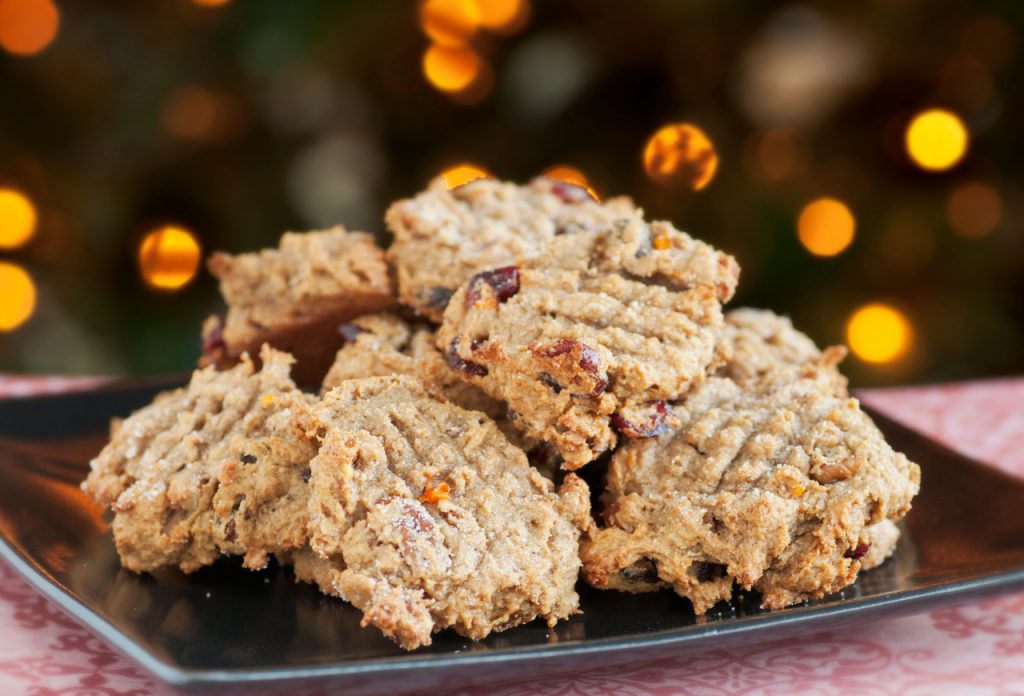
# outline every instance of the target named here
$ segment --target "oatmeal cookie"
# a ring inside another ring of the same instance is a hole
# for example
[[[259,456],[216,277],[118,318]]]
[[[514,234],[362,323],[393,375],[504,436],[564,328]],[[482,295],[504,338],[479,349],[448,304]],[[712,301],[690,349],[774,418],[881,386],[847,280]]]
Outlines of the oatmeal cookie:
[[[668,587],[691,600],[696,613],[702,614],[718,601],[731,598],[733,583],[761,591],[765,607],[777,608],[834,592],[855,581],[859,569],[879,564],[892,550],[899,532],[893,523],[905,515],[919,489],[920,468],[890,447],[855,400],[837,392],[837,352],[827,352],[790,373],[784,368],[744,382],[717,376],[710,378],[674,410],[682,425],[676,432],[661,438],[627,443],[615,453],[609,469],[602,516],[607,526],[594,532],[581,544],[585,578],[594,586],[636,592]],[[750,374],[746,367],[737,367],[737,374]],[[765,355],[758,350],[737,355]]]
[[[196,371],[188,386],[165,394],[113,427],[111,441],[91,463],[91,472],[81,488],[100,504],[113,510],[113,535],[123,566],[138,573],[173,565],[188,573],[215,561],[222,553],[243,555],[246,567],[262,568],[269,554],[301,546],[306,542],[309,463],[316,448],[295,420],[314,400],[297,389],[289,376],[292,357],[265,347],[261,354],[263,367],[258,372],[249,358],[221,373],[210,367]]]
[[[549,243],[544,254],[521,267],[513,266],[478,272],[452,296],[438,334],[438,345],[463,379],[507,403],[517,426],[526,434],[551,444],[565,460],[565,469],[579,468],[616,444],[616,430],[628,439],[648,438],[665,432],[677,424],[668,402],[678,398],[702,380],[712,365],[723,324],[721,304],[733,296],[739,270],[734,259],[662,222],[648,223],[633,217],[594,232],[583,231],[559,236]]]
[[[638,215],[635,207],[629,198],[614,198],[598,204],[582,187],[541,177],[521,186],[491,179],[480,179],[449,190],[443,178],[435,179],[425,191],[412,198],[395,202],[386,213],[386,224],[395,237],[387,256],[396,269],[399,296],[402,302],[434,321],[439,321],[453,292],[478,271],[521,262],[537,255],[546,243],[556,235],[603,227],[617,220]]]
[[[320,451],[313,460],[309,508],[312,550],[322,559],[314,562],[303,552],[296,556],[298,578],[316,582],[323,591],[346,599],[365,613],[364,624],[374,624],[406,650],[430,644],[432,632],[451,627],[472,640],[541,617],[551,625],[578,611],[578,597],[574,588],[579,570],[578,544],[580,528],[589,522],[589,495],[585,484],[573,475],[556,495],[553,484],[529,467],[524,454],[509,443],[487,416],[452,405],[426,392],[417,380],[403,376],[347,380],[328,393],[317,407],[309,428],[322,441]]]
[[[233,256],[217,251],[207,262],[211,273],[219,279],[221,292],[228,306],[225,321],[208,320],[203,329],[204,364],[232,365],[244,351],[254,356],[264,342],[294,355],[296,361],[293,378],[300,384],[318,385],[344,339],[336,332],[339,325],[359,315],[388,309],[394,302],[391,281],[383,252],[368,234],[352,232],[337,227],[326,231],[283,234],[278,248]]]

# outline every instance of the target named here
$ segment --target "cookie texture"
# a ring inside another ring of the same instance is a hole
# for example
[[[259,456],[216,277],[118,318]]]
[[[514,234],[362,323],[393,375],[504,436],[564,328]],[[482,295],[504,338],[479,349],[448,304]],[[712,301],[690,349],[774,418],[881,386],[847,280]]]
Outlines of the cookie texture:
[[[395,202],[386,213],[386,225],[395,237],[387,255],[396,270],[399,297],[401,302],[434,321],[440,321],[447,303],[456,289],[478,271],[522,262],[538,255],[549,240],[558,235],[607,226],[616,220],[636,216],[637,212],[631,200],[621,197],[598,203],[582,187],[541,177],[521,186],[491,179],[480,179],[452,189],[448,188],[443,178],[436,178],[425,191],[412,198]]]
[[[521,265],[478,272],[452,296],[438,334],[438,345],[461,378],[507,404],[519,430],[552,445],[565,460],[565,468],[576,469],[615,446],[618,432],[628,439],[653,437],[677,425],[668,401],[678,398],[703,380],[713,363],[723,324],[721,304],[732,297],[738,278],[738,266],[733,258],[661,222],[647,223],[637,216],[594,231],[579,231],[553,238],[541,256]]]
[[[377,247],[370,235],[336,227],[326,231],[283,234],[278,248],[234,256],[217,252],[207,261],[211,273],[219,279],[221,292],[228,306],[224,321],[208,320],[203,331],[205,362],[225,366],[233,364],[244,351],[254,356],[265,342],[296,357],[294,377],[300,384],[319,385],[343,339],[337,332],[338,325],[362,314],[384,310],[394,303],[391,280],[383,251]]]
[[[747,308],[738,308],[726,312],[724,328],[718,348],[722,365],[716,374],[743,383],[767,376],[773,379],[791,378],[806,362],[822,357],[822,352],[807,335],[794,328],[790,319],[766,310]],[[838,362],[845,353],[845,347],[836,346],[825,349],[835,354],[830,360]]]
[[[638,592],[670,587],[691,601],[698,615],[731,596],[733,583],[760,591],[766,607],[778,608],[836,591],[854,581],[860,568],[877,566],[892,550],[899,535],[895,523],[909,510],[920,483],[920,468],[892,449],[855,400],[845,395],[845,383],[835,366],[842,352],[826,351],[789,371],[791,350],[741,350],[736,356],[757,356],[758,363],[774,352],[781,366],[752,379],[710,378],[675,408],[680,429],[660,438],[625,443],[613,456],[602,501],[605,527],[593,530],[582,546],[585,578],[594,586]],[[757,372],[753,365],[730,365],[739,376]]]
[[[587,486],[573,475],[556,494],[552,483],[530,468],[523,453],[510,444],[485,415],[450,404],[428,393],[414,378],[394,376],[347,380],[328,393],[315,408],[310,428],[322,442],[313,462],[309,506],[312,549],[319,561],[302,552],[295,557],[297,577],[317,583],[323,591],[346,599],[364,612],[364,624],[376,626],[406,650],[431,643],[431,633],[449,627],[472,639],[541,617],[551,625],[578,611],[578,597],[574,588],[580,565],[578,553],[579,530],[590,518]]]
[[[220,373],[211,367],[196,371],[187,387],[163,394],[151,404],[113,426],[110,442],[91,463],[91,472],[81,488],[100,504],[114,511],[112,531],[123,566],[138,573],[172,565],[188,573],[215,561],[222,553],[243,555],[246,567],[262,568],[270,554],[302,546],[308,538],[307,517],[309,463],[315,453],[315,443],[306,436],[296,417],[312,405],[312,399],[297,389],[288,374],[293,360],[285,354],[264,347],[261,370],[246,356],[238,365]]]

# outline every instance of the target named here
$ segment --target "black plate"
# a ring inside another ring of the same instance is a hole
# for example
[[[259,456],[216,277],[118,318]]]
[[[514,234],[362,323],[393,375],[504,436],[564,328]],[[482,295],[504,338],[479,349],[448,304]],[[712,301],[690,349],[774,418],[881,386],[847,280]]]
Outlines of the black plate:
[[[121,570],[104,520],[77,488],[91,458],[105,441],[108,419],[147,403],[168,381],[119,385],[81,394],[0,402],[0,554],[35,587],[99,635],[166,681],[193,687],[288,680],[291,687],[335,677],[349,690],[446,687],[596,664],[606,665],[719,645],[724,640],[776,638],[789,632],[898,612],[918,611],[1024,583],[1024,483],[952,452],[878,415],[873,416],[894,446],[922,465],[924,482],[895,556],[838,595],[781,611],[760,611],[756,595],[742,596],[705,617],[695,618],[687,602],[668,592],[637,596],[581,588],[583,614],[550,630],[539,622],[511,629],[474,645],[448,630],[438,635],[432,647],[411,653],[400,651],[373,629],[360,629],[358,611],[307,586],[295,585],[289,569],[274,566],[253,574],[229,558],[189,576],[172,571],[140,576]]]

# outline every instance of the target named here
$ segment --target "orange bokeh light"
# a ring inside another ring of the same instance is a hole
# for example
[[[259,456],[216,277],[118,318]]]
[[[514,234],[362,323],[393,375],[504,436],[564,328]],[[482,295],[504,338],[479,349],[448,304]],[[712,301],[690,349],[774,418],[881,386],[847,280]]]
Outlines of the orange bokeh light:
[[[523,28],[528,21],[531,14],[531,7],[528,0],[474,0],[479,12],[479,22],[482,27],[488,30],[503,34],[511,34]]]
[[[841,201],[831,198],[820,198],[808,204],[801,213],[798,220],[798,236],[804,247],[813,254],[819,256],[834,256],[842,252],[852,243],[855,232],[855,219],[849,208]]]
[[[478,179],[485,178],[493,178],[493,175],[485,169],[476,165],[469,163],[462,163],[445,169],[441,174],[448,188],[452,189]]]
[[[585,175],[579,169],[566,165],[555,165],[542,172],[542,176],[580,186],[585,189],[590,196],[596,201],[600,201],[600,197],[594,189]]]
[[[419,18],[421,30],[437,44],[452,47],[464,46],[476,31],[481,21],[481,13],[475,0],[425,0],[420,7]]]
[[[26,322],[32,315],[35,309],[37,292],[31,276],[21,267],[15,264],[0,261],[0,332],[12,331]]]
[[[27,243],[34,235],[38,217],[36,210],[31,200],[22,192],[12,189],[2,188],[0,192],[0,249],[16,249]]]
[[[977,239],[988,235],[998,227],[1003,215],[1003,201],[998,192],[988,184],[974,182],[964,184],[956,188],[949,197],[946,207],[947,220],[952,228],[959,236],[970,239]]]
[[[52,0],[0,0],[0,45],[9,53],[22,56],[29,56],[40,52],[52,43],[56,36],[60,25],[60,12]]]
[[[479,55],[469,47],[452,47],[435,44],[429,47],[423,57],[422,67],[426,79],[436,88],[444,92],[457,93],[469,89],[481,74],[483,62]]]
[[[192,232],[180,226],[168,225],[156,229],[147,234],[139,247],[138,260],[140,271],[145,282],[153,288],[164,290],[176,290],[185,286],[195,277],[199,264],[201,252],[200,246]]]
[[[713,178],[718,166],[718,157],[712,142],[702,130],[693,125],[685,123],[665,125],[652,135],[645,147],[643,154],[643,161],[648,176],[656,182],[667,186],[685,188],[697,191],[706,187]]]
[[[231,98],[199,86],[183,86],[169,93],[163,102],[161,109],[161,121],[165,129],[173,135],[184,140],[218,140],[228,138],[237,125],[237,109]]]

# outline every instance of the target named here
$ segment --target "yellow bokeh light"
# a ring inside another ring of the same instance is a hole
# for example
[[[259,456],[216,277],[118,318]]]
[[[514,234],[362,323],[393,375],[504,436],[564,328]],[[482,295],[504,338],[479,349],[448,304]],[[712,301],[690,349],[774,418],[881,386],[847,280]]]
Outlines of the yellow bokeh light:
[[[863,361],[878,364],[894,362],[906,354],[913,342],[913,330],[907,318],[898,310],[888,305],[880,303],[873,303],[861,307],[851,316],[846,328],[847,340],[852,352]]]
[[[0,331],[12,331],[26,322],[32,315],[35,309],[36,301],[36,288],[30,275],[21,267],[12,263],[0,262]]]
[[[1003,202],[999,193],[990,185],[976,182],[963,184],[954,190],[947,201],[946,212],[949,224],[958,235],[971,239],[981,238],[993,232],[1000,223],[1003,213]]]
[[[951,112],[940,109],[932,109],[916,115],[908,125],[905,135],[906,148],[912,160],[921,168],[930,171],[945,171],[957,164],[965,155],[969,142],[969,135],[966,127],[959,117]]]
[[[820,198],[806,205],[798,218],[798,236],[804,247],[813,254],[819,256],[835,256],[843,251],[852,243],[855,232],[855,219],[849,208],[841,201],[831,198]]]
[[[528,0],[473,0],[479,11],[479,25],[488,30],[504,34],[509,34],[519,30],[526,24],[531,13],[531,7]]]
[[[718,157],[712,142],[702,130],[690,124],[679,123],[665,126],[653,134],[646,144],[643,154],[644,165],[649,178],[664,185],[675,187],[686,187],[697,192],[708,185],[714,176],[718,165]]]
[[[0,0],[0,46],[10,53],[23,56],[33,55],[41,51],[51,44],[57,35],[60,23],[60,12],[52,0]]]
[[[481,21],[481,13],[477,3],[472,0],[425,0],[420,7],[419,19],[421,30],[436,43],[451,47],[464,46],[476,31]]]
[[[37,222],[37,213],[30,199],[24,194],[16,190],[3,188],[0,192],[0,249],[16,249],[27,243],[34,234]]]
[[[583,172],[576,168],[566,165],[555,165],[543,171],[541,175],[550,179],[562,181],[582,187],[595,201],[600,201],[600,198]]]
[[[439,45],[435,44],[429,47],[424,55],[422,64],[424,75],[433,86],[442,91],[449,92],[460,92],[470,87],[481,73],[482,61],[476,52],[469,48],[465,47],[458,48]]]
[[[191,232],[179,226],[167,225],[154,230],[146,235],[139,248],[138,259],[140,271],[144,280],[152,287],[165,290],[176,290],[188,284],[195,276],[199,265],[201,252],[199,243]]]
[[[445,169],[441,174],[448,188],[453,189],[475,180],[483,178],[493,178],[493,175],[485,169],[469,163],[463,163]]]

